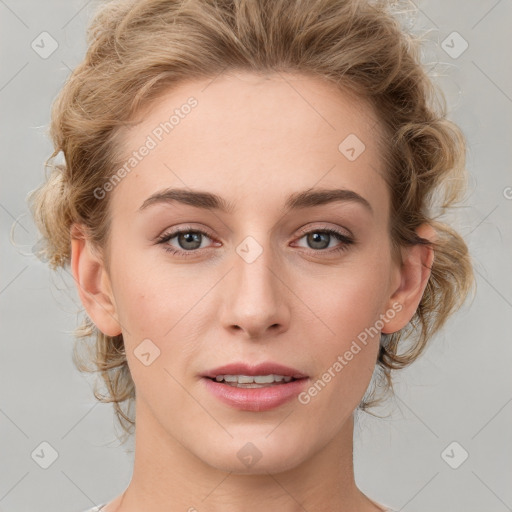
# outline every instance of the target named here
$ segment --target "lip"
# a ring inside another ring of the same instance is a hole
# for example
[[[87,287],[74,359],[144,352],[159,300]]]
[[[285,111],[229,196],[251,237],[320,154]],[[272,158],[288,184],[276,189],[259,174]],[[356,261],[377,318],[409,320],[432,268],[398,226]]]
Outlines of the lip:
[[[203,382],[207,390],[223,403],[237,409],[256,412],[265,411],[281,406],[292,399],[303,391],[309,378],[303,373],[296,369],[272,362],[265,362],[255,365],[249,365],[245,363],[233,363],[210,370],[201,375]],[[293,377],[295,380],[285,383],[257,388],[240,388],[215,381],[215,377],[219,375],[244,375],[253,376],[274,374]]]
[[[293,368],[287,367],[278,363],[270,362],[265,362],[255,365],[248,365],[247,363],[239,362],[229,364],[207,371],[200,376],[204,377],[208,377],[212,379],[219,375],[245,375],[249,376],[277,374],[277,375],[290,376],[296,379],[303,379],[309,376]]]
[[[223,383],[218,382],[204,376],[201,380],[204,384],[207,390],[223,403],[237,409],[241,410],[257,412],[266,411],[281,406],[292,399],[303,391],[309,379],[303,378],[286,383],[258,388],[240,388]]]

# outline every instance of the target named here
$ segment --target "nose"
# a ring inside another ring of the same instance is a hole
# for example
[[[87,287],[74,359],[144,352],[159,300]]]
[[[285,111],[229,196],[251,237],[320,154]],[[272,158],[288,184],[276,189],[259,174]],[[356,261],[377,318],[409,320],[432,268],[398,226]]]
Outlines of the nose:
[[[222,292],[225,296],[221,313],[221,321],[224,327],[234,333],[252,339],[259,339],[284,332],[289,329],[290,315],[289,300],[292,295],[285,283],[286,279],[270,249],[265,248],[257,258],[252,261],[243,257],[243,252],[233,254],[233,269],[229,275]]]

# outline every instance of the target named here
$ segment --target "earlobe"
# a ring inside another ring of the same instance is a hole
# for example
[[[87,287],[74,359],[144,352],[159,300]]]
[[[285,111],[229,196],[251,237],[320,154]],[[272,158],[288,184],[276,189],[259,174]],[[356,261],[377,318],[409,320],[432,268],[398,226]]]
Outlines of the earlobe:
[[[402,264],[399,271],[400,277],[400,284],[393,292],[389,300],[390,304],[400,303],[402,307],[392,320],[386,323],[385,327],[382,329],[382,333],[389,334],[398,331],[407,325],[414,315],[420,303],[431,274],[431,270],[434,260],[434,250],[431,245],[419,244],[402,248]],[[423,224],[415,230],[419,237],[429,240],[431,243],[436,241],[437,235],[433,227],[427,224]]]
[[[81,301],[85,308],[89,317],[100,331],[109,336],[115,336],[121,333],[121,328],[117,318],[117,313],[109,277],[101,259],[93,250],[90,242],[80,229],[74,226],[71,231],[71,269]]]

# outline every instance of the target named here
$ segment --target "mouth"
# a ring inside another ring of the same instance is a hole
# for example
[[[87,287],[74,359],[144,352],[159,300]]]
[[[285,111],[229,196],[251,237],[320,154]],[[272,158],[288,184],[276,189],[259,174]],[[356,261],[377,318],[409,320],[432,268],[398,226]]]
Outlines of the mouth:
[[[305,388],[309,377],[305,374],[295,369],[271,362],[260,364],[256,366],[250,366],[244,363],[235,363],[216,368],[201,375],[207,391],[223,403],[229,406],[240,410],[260,412],[281,406],[295,397]]]

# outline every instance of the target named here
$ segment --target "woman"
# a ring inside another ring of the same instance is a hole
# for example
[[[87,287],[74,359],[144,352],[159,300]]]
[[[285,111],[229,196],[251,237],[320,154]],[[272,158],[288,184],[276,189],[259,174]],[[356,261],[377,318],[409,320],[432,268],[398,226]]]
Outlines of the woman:
[[[70,265],[87,316],[76,335],[95,341],[92,368],[76,357],[80,370],[100,372],[110,394],[97,398],[112,402],[127,435],[135,431],[135,460],[131,482],[122,494],[94,509],[109,512],[300,510],[374,511],[391,509],[366,496],[355,484],[352,459],[354,414],[380,402],[379,389],[391,390],[391,371],[410,365],[451,314],[463,303],[473,281],[470,260],[463,238],[435,217],[458,200],[464,184],[465,139],[435,100],[434,88],[421,65],[417,41],[405,33],[386,3],[345,0],[142,0],[108,2],[91,22],[86,58],[74,71],[53,106],[51,132],[56,148],[50,160],[63,151],[65,164],[54,166],[48,180],[31,198],[33,213],[46,242],[41,254],[54,267]]]

